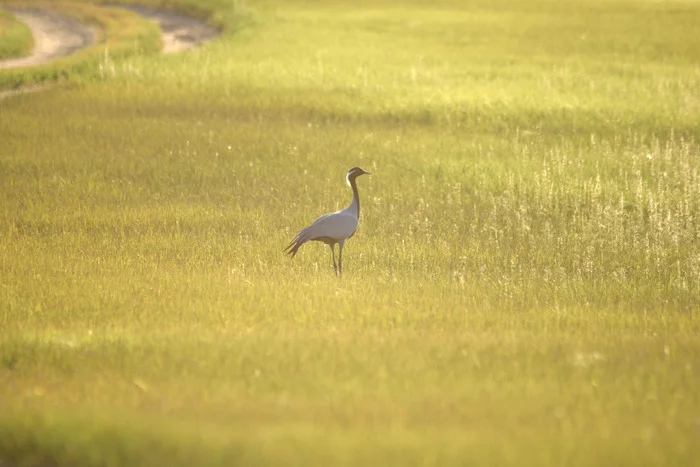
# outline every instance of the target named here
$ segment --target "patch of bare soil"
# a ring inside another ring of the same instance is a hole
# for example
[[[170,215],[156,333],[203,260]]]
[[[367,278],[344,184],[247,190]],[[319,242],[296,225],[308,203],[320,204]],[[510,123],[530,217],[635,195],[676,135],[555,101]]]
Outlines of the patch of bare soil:
[[[203,22],[182,14],[136,6],[119,6],[135,12],[157,23],[161,30],[163,42],[163,53],[173,53],[194,48],[215,37],[219,32]]]

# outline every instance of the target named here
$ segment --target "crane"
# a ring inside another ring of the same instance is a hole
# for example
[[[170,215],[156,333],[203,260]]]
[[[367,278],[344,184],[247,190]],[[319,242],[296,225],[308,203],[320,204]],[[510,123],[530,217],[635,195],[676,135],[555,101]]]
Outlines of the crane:
[[[353,198],[351,204],[345,209],[319,217],[312,224],[298,232],[289,244],[283,251],[293,258],[303,244],[309,241],[319,241],[328,245],[331,249],[335,273],[342,276],[342,253],[345,241],[354,235],[359,223],[360,203],[356,180],[359,176],[370,173],[358,167],[353,167],[347,172],[346,181],[353,191]],[[335,257],[335,244],[339,244],[339,259],[337,265]]]

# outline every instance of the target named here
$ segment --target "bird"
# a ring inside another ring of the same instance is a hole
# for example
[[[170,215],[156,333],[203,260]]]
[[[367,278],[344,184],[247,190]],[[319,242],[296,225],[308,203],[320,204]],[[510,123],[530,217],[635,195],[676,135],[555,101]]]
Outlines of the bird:
[[[336,276],[342,276],[342,254],[345,241],[354,235],[359,223],[360,209],[360,201],[356,182],[356,178],[370,173],[359,167],[353,167],[347,172],[346,181],[352,190],[353,196],[351,204],[343,210],[321,216],[308,226],[297,233],[283,252],[293,258],[304,243],[311,241],[319,241],[329,245],[332,253],[333,264]],[[337,264],[335,257],[335,244],[339,245],[339,258]]]

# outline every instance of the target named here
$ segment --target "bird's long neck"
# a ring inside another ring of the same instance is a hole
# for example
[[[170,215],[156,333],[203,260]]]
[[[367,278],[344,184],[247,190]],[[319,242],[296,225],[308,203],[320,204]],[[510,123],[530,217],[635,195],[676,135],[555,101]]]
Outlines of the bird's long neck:
[[[351,178],[349,181],[352,189],[353,195],[352,204],[351,202],[350,209],[355,208],[354,209],[359,220],[360,214],[360,202],[358,190],[356,184],[355,178]]]

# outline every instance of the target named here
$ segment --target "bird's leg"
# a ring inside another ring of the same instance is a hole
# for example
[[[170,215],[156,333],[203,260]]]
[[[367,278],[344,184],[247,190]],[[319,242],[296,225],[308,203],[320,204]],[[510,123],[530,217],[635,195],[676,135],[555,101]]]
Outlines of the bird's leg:
[[[342,277],[342,254],[344,243],[344,241],[340,241],[342,242],[339,242],[339,258],[338,271],[338,275]]]
[[[338,267],[336,263],[335,256],[335,244],[329,244],[330,250],[331,248],[333,262],[334,270],[336,274],[336,277],[338,274]]]

